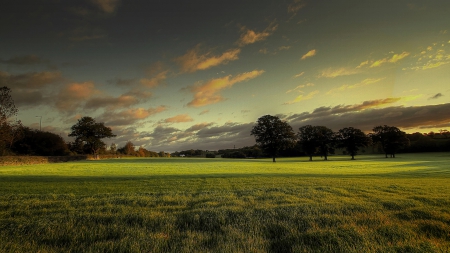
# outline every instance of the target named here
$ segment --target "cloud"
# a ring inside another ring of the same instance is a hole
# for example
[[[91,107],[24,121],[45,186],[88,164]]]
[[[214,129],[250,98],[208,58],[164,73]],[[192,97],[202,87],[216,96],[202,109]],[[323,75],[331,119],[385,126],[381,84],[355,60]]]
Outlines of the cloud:
[[[312,57],[316,55],[316,50],[314,49],[309,51],[308,52],[300,58],[302,59],[300,60],[304,60],[308,58]]]
[[[337,88],[332,89],[326,93],[328,95],[339,92],[345,91],[345,90],[357,88],[366,86],[371,84],[376,83],[380,81],[386,79],[384,78],[377,78],[379,79],[371,78],[367,78],[360,82],[352,85],[345,84]]]
[[[389,63],[395,63],[410,55],[410,53],[408,52],[403,52],[400,54],[395,54],[391,57],[387,57],[373,62],[370,67],[370,68],[377,67],[381,66],[382,64]]]
[[[175,60],[181,67],[181,72],[187,72],[191,73],[200,70],[204,70],[216,66],[223,64],[226,64],[231,61],[237,60],[240,53],[241,49],[237,48],[228,50],[219,56],[213,55],[211,51],[201,54],[200,51],[200,46],[197,46],[193,49],[189,50],[186,54],[175,59]]]
[[[294,75],[293,78],[297,78],[305,74],[305,72],[301,72],[301,73]]]
[[[178,123],[191,122],[194,120],[187,114],[182,114],[169,118],[165,119],[164,122],[167,123]]]
[[[280,51],[284,50],[288,50],[292,47],[290,46],[282,46],[277,49]]]
[[[119,1],[120,0],[92,0],[92,4],[93,3],[102,11],[106,13],[113,13],[116,9],[118,5]]]
[[[308,83],[306,84],[297,86],[296,88],[292,89],[287,91],[286,94],[291,92],[307,87],[309,87],[316,86],[312,83]]]
[[[186,128],[186,132],[196,132],[203,129],[207,128],[215,124],[215,123],[210,122],[212,123],[203,122],[203,123],[196,124],[192,126],[187,129]]]
[[[449,124],[450,120],[450,116],[448,112],[450,109],[450,103],[445,104],[420,106],[403,107],[405,106],[394,106],[379,108],[368,107],[364,110],[358,110],[365,105],[342,106],[318,108],[312,113],[304,113],[290,116],[289,121],[295,130],[304,125],[324,125],[336,131],[342,128],[351,126],[366,131],[371,131],[376,125],[390,125],[398,127],[402,129],[423,128],[429,128],[438,127],[442,125]]]
[[[256,42],[264,40],[275,32],[278,26],[277,24],[271,23],[268,27],[261,32],[255,32],[254,30],[248,29],[245,26],[241,27],[241,31],[243,32],[240,37],[236,44],[242,47],[243,46],[250,44],[256,43]]]
[[[61,72],[58,71],[54,72],[50,72],[46,71],[42,72],[34,72],[16,75],[12,75],[7,72],[0,71],[0,86],[7,86],[12,88],[10,89],[39,89],[62,80]]]
[[[99,97],[93,98],[87,101],[85,107],[83,108],[90,109],[96,109],[104,107],[106,107],[110,109],[125,108],[130,107],[139,103],[139,99],[136,96],[126,95],[125,94],[118,97]]]
[[[442,93],[439,93],[435,94],[435,95],[428,98],[428,100],[435,99],[437,99],[443,96],[443,94]]]
[[[67,113],[71,113],[75,112],[77,108],[81,106],[84,102],[92,96],[101,93],[95,87],[94,83],[90,82],[86,82],[82,83],[74,83],[66,85],[62,90],[60,90],[56,97],[56,101],[55,106],[59,111]]]
[[[35,55],[27,55],[23,56],[16,56],[6,60],[0,60],[0,62],[7,64],[18,65],[32,65],[39,64],[45,62],[41,58]]]
[[[164,71],[157,74],[153,77],[149,79],[150,78],[143,78],[139,80],[139,83],[149,88],[153,88],[158,86],[160,84],[165,80],[166,80],[168,71]]]
[[[294,100],[286,102],[285,104],[284,102],[284,105],[288,105],[300,102],[301,101],[312,99],[315,95],[319,93],[319,92],[320,91],[316,90],[311,92],[307,95],[305,97],[303,94],[296,97]]]
[[[203,110],[203,111],[199,113],[199,115],[203,115],[209,113],[210,110]]]
[[[107,122],[108,125],[117,126],[123,126],[132,125],[139,121],[146,119],[156,114],[166,111],[167,107],[162,105],[154,108],[135,108],[119,111],[118,112],[114,111],[107,111],[100,117],[101,121]]]
[[[307,5],[301,0],[294,0],[293,3],[289,4],[288,7],[288,13],[293,13],[294,15],[301,9]]]
[[[351,68],[347,68],[341,67],[343,68],[329,68],[322,71],[320,75],[319,73],[319,77],[334,78],[340,76],[344,76],[353,75],[359,73],[359,70]]]
[[[220,102],[226,100],[218,93],[223,89],[231,87],[235,84],[241,82],[250,80],[264,73],[264,70],[254,70],[254,71],[243,73],[233,77],[230,75],[220,78],[210,80],[204,84],[192,86],[188,89],[194,94],[194,99],[186,105],[193,107],[199,107]]]

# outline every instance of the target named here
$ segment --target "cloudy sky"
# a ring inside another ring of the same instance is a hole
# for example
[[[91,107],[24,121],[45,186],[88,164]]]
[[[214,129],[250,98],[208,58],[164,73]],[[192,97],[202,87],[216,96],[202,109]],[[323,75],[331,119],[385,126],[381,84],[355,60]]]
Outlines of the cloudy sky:
[[[117,137],[106,141],[121,146],[128,140],[154,151],[178,151],[192,148],[213,150],[254,145],[254,137],[250,135],[251,128],[258,118],[267,114],[276,115],[290,123],[295,131],[305,124],[324,125],[334,130],[350,126],[369,131],[376,125],[394,125],[407,132],[427,132],[450,128],[450,0],[335,0],[233,0],[227,1],[187,0],[5,0],[0,9],[0,85],[9,87],[19,111],[18,119],[31,128],[39,128],[39,120],[42,115],[42,129],[66,136],[70,128],[80,117],[90,116],[112,128]]]

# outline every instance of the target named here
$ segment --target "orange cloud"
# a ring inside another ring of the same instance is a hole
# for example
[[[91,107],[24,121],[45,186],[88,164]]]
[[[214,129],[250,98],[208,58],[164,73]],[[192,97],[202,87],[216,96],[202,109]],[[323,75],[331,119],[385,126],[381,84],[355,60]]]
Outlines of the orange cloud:
[[[240,39],[236,42],[240,47],[250,44],[256,43],[256,42],[264,40],[274,32],[275,32],[278,26],[278,25],[274,24],[270,24],[264,31],[258,33],[253,30],[245,28],[247,27],[242,27],[241,30],[245,33],[242,33]]]
[[[301,101],[312,99],[315,95],[319,93],[319,91],[317,90],[312,92],[311,92],[307,95],[306,96],[302,95],[297,96],[294,100],[286,102],[286,103],[283,104],[288,105],[300,102]]]
[[[304,75],[305,72],[301,72],[301,73],[295,75],[292,77],[296,78],[301,76]]]
[[[186,54],[175,59],[175,60],[181,67],[182,72],[194,72],[198,70],[204,70],[219,65],[228,63],[229,61],[233,61],[239,59],[238,56],[241,51],[239,48],[235,49],[231,49],[223,53],[222,55],[218,56],[211,55],[211,51],[200,55],[200,50],[199,45],[193,49],[189,50]]]
[[[194,120],[187,114],[181,114],[170,118],[165,119],[164,122],[167,123],[177,123],[190,122]]]
[[[307,53],[301,57],[301,61],[302,60],[312,57],[316,55],[316,50],[314,49],[309,51]]]
[[[119,113],[117,115],[124,118],[135,119],[144,119],[150,116],[164,111],[168,109],[164,106],[160,106],[156,108],[150,108],[146,109],[142,108],[129,109],[129,110],[122,111]]]
[[[144,78],[140,79],[139,83],[149,88],[153,88],[156,87],[166,79],[168,71],[164,71],[157,74],[153,77],[149,79],[148,78]]]
[[[236,83],[246,81],[255,78],[260,75],[264,73],[264,70],[256,70],[240,74],[235,77],[229,75],[221,78],[213,79],[201,85],[197,85],[189,89],[194,93],[194,99],[186,105],[194,107],[199,107],[204,106],[210,104],[214,104],[222,101],[225,99],[219,94],[218,94],[221,90],[232,86]]]
[[[95,86],[93,82],[85,82],[83,83],[73,83],[68,85],[59,92],[56,99],[56,108],[61,111],[72,112],[89,98],[94,95],[99,93],[99,91],[95,89]]]

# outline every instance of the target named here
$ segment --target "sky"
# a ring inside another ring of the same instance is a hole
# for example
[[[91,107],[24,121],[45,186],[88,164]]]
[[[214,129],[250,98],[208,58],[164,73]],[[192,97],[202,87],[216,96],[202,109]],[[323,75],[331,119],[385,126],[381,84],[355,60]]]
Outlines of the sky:
[[[255,139],[249,133],[259,117],[269,114],[277,116],[291,125],[296,133],[304,125],[324,125],[335,131],[345,127],[355,127],[369,133],[377,125],[395,126],[408,133],[418,132],[425,133],[450,128],[450,1],[446,0],[233,0],[227,1],[187,0],[4,0],[0,9],[0,85],[9,87],[19,112],[17,118],[26,126],[59,134],[68,140],[70,129],[81,117],[89,116],[111,128],[116,137],[103,141],[123,146],[127,141],[150,150],[171,152],[191,149],[214,150],[255,145]]]

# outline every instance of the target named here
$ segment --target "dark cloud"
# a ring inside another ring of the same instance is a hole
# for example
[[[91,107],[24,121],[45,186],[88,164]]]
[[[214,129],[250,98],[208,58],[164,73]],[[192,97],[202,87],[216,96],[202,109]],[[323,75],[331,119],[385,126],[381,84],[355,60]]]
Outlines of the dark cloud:
[[[429,100],[433,99],[437,99],[443,96],[443,94],[442,93],[439,93],[435,94],[435,95],[428,98]]]
[[[0,60],[0,62],[2,62],[6,64],[19,65],[32,65],[39,64],[44,62],[41,58],[35,55],[26,55],[24,56],[16,56],[6,60]]]
[[[288,117],[290,123],[295,130],[304,125],[324,125],[336,131],[337,130],[346,127],[354,127],[362,129],[364,131],[371,131],[376,125],[392,125],[404,129],[434,127],[445,125],[450,123],[450,103],[445,104],[408,107],[400,106],[395,106],[378,109],[368,109],[360,111],[348,111],[344,113],[337,113],[331,109],[327,111],[319,110],[322,113],[305,113],[294,115]]]
[[[13,75],[6,72],[0,71],[0,86],[5,86],[9,87],[13,90],[18,89],[39,89],[43,87],[57,82],[62,80],[61,72],[57,71],[53,72],[46,71],[42,72],[33,72],[22,74]]]

